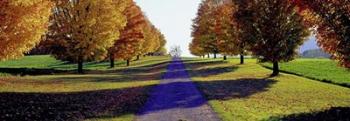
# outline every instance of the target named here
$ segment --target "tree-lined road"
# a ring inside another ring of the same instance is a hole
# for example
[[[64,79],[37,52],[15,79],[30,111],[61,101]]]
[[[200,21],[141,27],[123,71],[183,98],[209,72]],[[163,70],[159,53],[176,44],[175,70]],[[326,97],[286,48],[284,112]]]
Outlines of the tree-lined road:
[[[147,103],[146,104],[137,115],[137,121],[219,121],[219,119],[215,113],[208,104],[206,100],[197,89],[193,82],[191,80],[181,59],[173,59],[172,63],[168,65],[167,69],[167,73],[163,75],[163,79],[161,83],[154,89]]]

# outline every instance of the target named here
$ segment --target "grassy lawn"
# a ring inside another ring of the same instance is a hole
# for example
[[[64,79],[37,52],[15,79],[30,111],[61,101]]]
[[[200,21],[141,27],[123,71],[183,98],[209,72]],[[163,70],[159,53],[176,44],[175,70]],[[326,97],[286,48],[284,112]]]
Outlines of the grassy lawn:
[[[335,120],[331,118],[341,118],[341,116],[346,116],[345,118],[349,119],[350,105],[350,89],[348,88],[312,80],[294,75],[284,74],[274,78],[268,78],[272,70],[267,69],[256,63],[256,60],[252,59],[247,59],[245,65],[237,65],[240,61],[237,59],[232,59],[228,61],[200,59],[187,59],[185,61],[193,80],[195,81],[201,91],[206,97],[213,108],[224,121],[245,121],[268,120]]]
[[[26,56],[20,59],[0,62],[0,68],[25,68],[46,69],[67,70],[73,70],[77,69],[77,64],[73,64],[66,62],[58,60],[48,55],[36,55],[34,56]],[[169,57],[161,56],[159,57],[147,57],[143,58],[142,57],[140,61],[134,61],[132,62],[130,67],[134,67],[142,66],[159,63],[160,62],[165,62],[163,61],[169,59]],[[109,68],[109,63],[108,61],[106,62],[90,62],[84,63],[84,69],[91,70],[114,70]],[[126,66],[126,61],[116,60],[116,68],[130,68]]]
[[[92,120],[104,120],[129,121],[133,120],[135,114],[147,99],[149,91],[154,85],[158,84],[161,76],[165,71],[167,63],[171,59],[168,57],[148,57],[134,63],[129,67],[125,67],[123,63],[117,64],[116,69],[108,69],[108,62],[86,65],[89,70],[86,74],[82,75],[67,73],[62,73],[58,75],[43,75],[33,76],[29,75],[21,77],[17,76],[4,76],[0,78],[0,120],[4,120],[8,119],[15,120]],[[74,66],[54,59],[48,56],[30,56],[16,61],[0,62],[1,67],[12,68],[40,68],[44,69],[48,68],[61,69],[65,69],[69,70],[74,68]]]
[[[286,63],[282,63],[281,65],[281,69],[285,72],[302,76],[312,79],[328,82],[346,86],[350,87],[350,70],[337,66],[337,62],[327,59],[297,59],[297,60]],[[265,63],[265,64],[262,65],[272,68],[272,64]]]

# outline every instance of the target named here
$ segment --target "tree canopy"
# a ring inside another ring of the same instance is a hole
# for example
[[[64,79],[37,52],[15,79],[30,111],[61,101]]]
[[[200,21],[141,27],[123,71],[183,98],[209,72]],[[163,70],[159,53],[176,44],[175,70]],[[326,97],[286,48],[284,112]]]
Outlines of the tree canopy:
[[[243,6],[249,8],[249,11],[246,11],[246,13],[252,12],[249,17],[253,18],[251,22],[252,23],[244,24],[243,31],[246,33],[250,33],[249,41],[253,55],[257,56],[260,61],[265,62],[270,62],[274,63],[274,71],[272,77],[278,75],[279,71],[278,66],[278,62],[286,62],[294,59],[294,58],[298,53],[298,49],[310,35],[309,28],[304,24],[302,16],[298,14],[295,8],[289,1],[281,0],[261,0],[258,2],[253,0],[250,6]]]
[[[350,0],[290,0],[299,6],[300,12],[308,21],[311,27],[315,28],[315,32],[317,36],[317,41],[321,47],[323,49],[327,52],[331,54],[333,58],[339,61],[341,65],[345,67],[350,68],[350,12],[349,14],[350,8]]]
[[[0,60],[4,60],[16,58],[23,56],[23,54],[31,50],[36,45],[40,42],[41,38],[45,33],[49,24],[49,17],[51,13],[52,3],[46,0],[1,0],[0,3]]]
[[[115,42],[113,47],[110,50],[111,61],[113,64],[114,58],[127,60],[129,65],[129,61],[134,57],[137,56],[141,53],[142,49],[142,46],[144,42],[144,35],[142,27],[146,24],[146,21],[144,16],[141,10],[136,4],[136,3],[131,0],[128,1],[132,2],[126,8],[123,13],[126,16],[127,20],[127,24],[125,28],[121,31],[121,37]]]
[[[120,36],[120,31],[125,27],[127,19],[123,13],[129,1],[119,0],[58,0],[54,2],[56,6],[55,6],[52,18],[52,23],[50,27],[49,37],[54,41],[54,46],[52,53],[56,58],[67,61],[74,62],[78,62],[78,70],[81,74],[82,70],[82,63],[85,61],[97,61],[102,60],[106,58],[108,53],[108,49],[113,46],[116,40],[118,40]]]

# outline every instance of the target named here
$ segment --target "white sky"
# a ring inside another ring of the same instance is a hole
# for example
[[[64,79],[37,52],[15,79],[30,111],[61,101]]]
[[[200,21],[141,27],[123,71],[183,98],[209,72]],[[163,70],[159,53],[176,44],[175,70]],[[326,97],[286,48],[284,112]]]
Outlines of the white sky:
[[[188,49],[188,45],[191,40],[191,31],[192,19],[194,19],[196,15],[198,7],[201,1],[202,0],[135,0],[136,2],[142,9],[149,18],[152,23],[158,28],[160,29],[162,33],[166,36],[167,42],[167,47],[168,51],[171,46],[177,45],[181,46],[183,52],[183,56],[191,56],[191,55]]]
[[[201,0],[135,0],[136,2],[142,9],[154,25],[161,30],[161,31],[165,36],[167,40],[167,49],[175,45],[179,45],[183,52],[183,56],[192,56],[188,50],[188,46],[192,39],[191,36],[191,31],[192,21],[195,17]],[[305,42],[305,44],[300,48],[301,52],[310,49],[318,48],[314,37],[311,37],[309,41]]]

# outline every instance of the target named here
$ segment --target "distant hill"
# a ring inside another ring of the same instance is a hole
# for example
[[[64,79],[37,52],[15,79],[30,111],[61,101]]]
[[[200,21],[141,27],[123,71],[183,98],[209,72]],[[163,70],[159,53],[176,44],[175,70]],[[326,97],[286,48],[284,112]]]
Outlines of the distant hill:
[[[330,58],[330,54],[324,52],[323,50],[319,49],[310,49],[312,50],[307,50],[302,53],[301,56],[301,57],[306,58]]]

